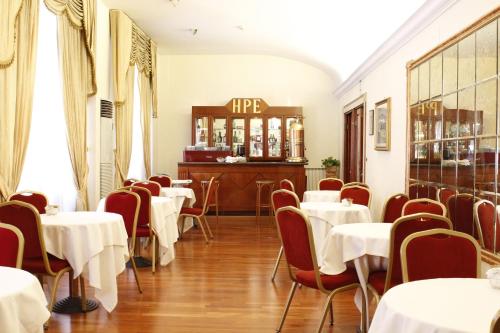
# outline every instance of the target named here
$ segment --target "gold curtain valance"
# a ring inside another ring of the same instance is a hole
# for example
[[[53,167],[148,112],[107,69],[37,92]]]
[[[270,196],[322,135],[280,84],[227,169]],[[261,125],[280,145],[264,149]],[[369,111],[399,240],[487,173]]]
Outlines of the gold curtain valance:
[[[135,64],[140,72],[144,73],[147,77],[151,77],[152,60],[151,53],[151,40],[137,25],[133,24],[132,27],[132,48],[130,58],[130,65]]]
[[[14,59],[16,39],[16,24],[19,13],[23,4],[23,0],[0,0],[0,68],[5,68],[10,66]]]
[[[73,27],[83,31],[86,48],[91,67],[90,71],[91,75],[88,79],[88,95],[90,96],[96,94],[96,78],[95,55],[96,11],[95,0],[44,0],[46,7],[56,15],[60,16],[65,15]]]

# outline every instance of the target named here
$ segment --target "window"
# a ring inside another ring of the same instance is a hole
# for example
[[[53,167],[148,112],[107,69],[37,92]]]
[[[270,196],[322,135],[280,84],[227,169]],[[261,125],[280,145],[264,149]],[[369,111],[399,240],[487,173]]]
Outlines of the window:
[[[140,100],[139,85],[139,73],[136,66],[134,68],[135,74],[134,93],[133,114],[132,137],[132,146],[131,159],[127,178],[133,178],[142,180],[146,178],[145,165],[144,166],[143,143],[141,120]]]

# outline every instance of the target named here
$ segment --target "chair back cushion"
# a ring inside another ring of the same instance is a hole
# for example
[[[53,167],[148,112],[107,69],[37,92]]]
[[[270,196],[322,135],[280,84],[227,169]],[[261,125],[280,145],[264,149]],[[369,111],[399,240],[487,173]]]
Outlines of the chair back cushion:
[[[123,182],[123,186],[125,187],[130,186],[134,185],[132,184],[139,181],[136,179],[130,178],[132,179],[127,179]]]
[[[468,234],[478,239],[477,233],[474,229],[473,208],[475,201],[474,197],[469,194],[465,194],[457,194],[452,196],[448,199],[447,203],[450,219],[452,221],[454,230]]]
[[[390,197],[386,202],[382,219],[382,222],[391,223],[397,219],[402,216],[402,210],[404,205],[409,199],[407,195],[403,194],[397,194]]]
[[[149,190],[152,196],[160,196],[161,186],[159,183],[152,181],[144,181],[140,182],[134,182],[132,186],[145,188]]]
[[[288,190],[289,191],[294,192],[294,185],[291,181],[287,179],[284,179],[280,181],[280,189]]]
[[[403,216],[415,214],[420,213],[426,213],[438,215],[446,216],[446,208],[440,203],[434,200],[425,198],[421,199],[412,199],[408,201],[404,204],[402,214]]]
[[[48,205],[48,201],[47,198],[44,194],[35,192],[26,191],[24,192],[20,192],[12,194],[9,198],[9,201],[14,200],[15,200],[28,203],[34,206],[40,214],[44,214],[46,212],[44,208]]]
[[[12,225],[18,228],[23,235],[25,241],[24,256],[25,259],[43,259],[43,252],[40,237],[42,233],[41,227],[39,223],[39,219],[38,212],[32,205],[17,201],[10,201],[0,205],[0,220],[3,223]]]
[[[402,246],[403,259],[401,263],[406,264],[405,280],[412,281],[425,279],[446,278],[479,278],[478,274],[480,259],[480,249],[478,244],[472,237],[467,234],[440,229],[434,229],[429,231],[416,233],[407,238]]]
[[[144,226],[150,224],[151,214],[151,194],[147,188],[142,187],[132,186],[130,188],[132,192],[138,194],[140,198],[140,205],[137,223],[138,226]]]
[[[319,190],[325,190],[340,191],[343,186],[344,185],[342,180],[341,179],[333,178],[324,178],[326,179],[321,179],[319,182]]]
[[[164,175],[155,175],[157,176],[152,176],[148,179],[151,181],[153,181],[158,183],[162,186],[160,187],[171,187],[172,183],[172,179],[168,176]]]
[[[290,206],[297,208],[300,208],[300,202],[297,196],[294,192],[288,190],[282,189],[284,190],[280,190],[274,191],[271,195],[271,199],[273,207],[273,209],[275,212],[279,209],[283,207]]]
[[[314,246],[311,234],[309,223],[302,213],[297,208],[291,207],[284,207],[277,210],[276,215],[276,219],[278,226],[287,263],[291,266],[300,270],[311,271],[315,269],[315,262],[313,258],[313,254],[311,250]]]
[[[437,191],[437,187],[424,184],[416,183],[418,184],[411,184],[409,187],[409,196],[410,200],[414,199],[425,198],[436,200]]]
[[[23,252],[24,240],[21,231],[17,227],[8,224],[0,223],[0,266],[5,266],[15,268],[20,268],[21,266]]]
[[[105,211],[118,214],[122,216],[129,238],[134,236],[134,232],[136,227],[140,208],[140,203],[141,201],[139,195],[135,193],[127,191],[120,190],[111,193],[106,197],[105,206]]]
[[[483,247],[488,250],[494,252],[495,237],[496,239],[497,248],[500,248],[500,221],[497,217],[496,222],[497,223],[495,236],[495,218],[496,212],[495,205],[490,201],[486,200],[482,200],[474,204],[475,220],[475,225],[478,230],[478,232]]]
[[[364,205],[365,206],[369,206],[370,202],[371,193],[369,189],[365,187],[354,185],[356,186],[343,187],[341,190],[340,194],[340,198],[341,200],[345,198],[350,198],[352,199],[354,204]]]
[[[389,266],[386,283],[385,292],[389,288],[401,283],[402,281],[401,257],[400,253],[401,245],[405,238],[411,234],[417,232],[436,228],[451,229],[451,223],[447,218],[442,216],[424,213],[400,217],[395,221],[392,227],[390,239],[390,251]]]
[[[456,191],[448,188],[441,188],[438,192],[438,198],[437,198],[442,204],[446,206],[447,205],[447,201],[449,198],[457,193]]]

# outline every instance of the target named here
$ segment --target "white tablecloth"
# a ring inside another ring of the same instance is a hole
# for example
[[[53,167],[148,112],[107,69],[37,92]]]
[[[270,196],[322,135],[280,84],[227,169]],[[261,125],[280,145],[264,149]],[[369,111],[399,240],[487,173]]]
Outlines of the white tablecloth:
[[[187,205],[192,208],[196,201],[195,193],[191,188],[177,187],[162,187],[161,189],[160,196],[170,198],[174,200],[174,203],[178,212],[182,209],[185,200],[188,199]]]
[[[43,324],[49,319],[50,314],[47,308],[47,301],[42,288],[37,278],[28,272],[18,269],[0,266],[0,332],[4,333],[39,333],[43,332]]]
[[[165,197],[160,197],[152,196],[151,207],[151,221],[153,229],[158,238],[160,254],[159,252],[160,265],[164,266],[171,262],[175,257],[175,253],[174,244],[178,238],[177,219],[178,213],[173,199]],[[105,198],[100,200],[97,210],[100,211],[104,211]]]
[[[487,279],[432,279],[407,283],[391,288],[382,298],[375,313],[369,332],[374,333],[422,333],[426,332],[441,333],[489,333],[491,321],[500,307],[500,289],[491,288]]]
[[[301,210],[305,212],[311,223],[319,265],[322,266],[322,258],[320,254],[323,247],[324,241],[333,226],[344,224],[354,223],[371,222],[371,216],[368,207],[354,204],[348,207],[344,206],[340,203],[314,202],[303,202],[300,206]]]
[[[315,190],[311,191],[306,191],[304,192],[303,201],[306,202],[340,202],[340,191],[321,190]]]
[[[52,216],[44,214],[41,215],[45,243],[47,251],[58,258],[67,260],[73,269],[75,278],[81,274],[95,290],[95,296],[107,311],[111,312],[117,304],[117,287],[116,276],[125,269],[125,264],[129,256],[127,240],[127,234],[122,217],[118,214],[99,212],[62,212]]]
[[[188,185],[192,183],[192,180],[190,179],[184,179],[180,180],[172,180],[172,186],[175,187],[183,187],[184,185]]]

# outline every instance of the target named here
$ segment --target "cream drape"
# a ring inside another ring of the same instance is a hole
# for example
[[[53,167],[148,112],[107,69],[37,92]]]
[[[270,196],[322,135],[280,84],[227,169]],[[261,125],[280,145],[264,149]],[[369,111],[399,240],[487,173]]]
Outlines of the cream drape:
[[[152,114],[153,118],[157,118],[158,114],[157,83],[157,48],[156,44],[152,41],[151,42],[151,78],[152,100],[152,107],[153,109]]]
[[[0,0],[0,62],[7,60],[0,67],[0,201],[4,200],[17,189],[20,178],[29,137],[32,109],[36,52],[38,32],[38,0],[23,0],[19,11],[14,17],[14,24],[10,19],[14,4],[21,3],[18,1],[6,0],[10,5],[6,7],[5,0]],[[6,42],[9,38],[3,38],[11,33],[15,34],[14,44],[9,47]],[[8,59],[10,53],[12,54],[12,58]],[[8,48],[12,46],[12,52]]]
[[[139,73],[139,82],[141,113],[141,124],[143,139],[144,161],[147,178],[151,175],[151,124],[152,108],[156,111],[156,89],[154,73],[156,68],[156,44],[125,14],[119,10],[111,10],[110,15],[114,89],[115,99],[116,117],[115,186],[119,187],[127,177],[130,163],[132,147],[133,97],[134,70],[132,66],[137,65]]]
[[[116,139],[115,162],[115,166],[116,170],[115,175],[115,186],[120,188],[127,177],[130,164],[132,145],[133,103],[134,97],[134,81],[135,75],[134,70],[134,66],[129,66],[129,70],[127,72],[125,90],[126,95],[123,103],[116,105],[116,114],[115,118],[116,128]]]
[[[48,9],[57,15],[58,21],[58,34],[59,56],[63,87],[64,110],[69,154],[72,166],[75,185],[78,193],[77,210],[88,210],[88,186],[87,182],[88,176],[87,151],[87,97],[96,93],[94,49],[95,45],[94,39],[95,29],[95,0],[45,0]]]
[[[152,97],[151,85],[150,78],[143,72],[139,72],[139,90],[140,98],[141,120],[141,125],[143,141],[143,152],[145,169],[147,178],[151,177],[151,119]]]
[[[14,60],[16,45],[15,41],[16,37],[15,36],[16,25],[17,19],[23,4],[23,0],[0,0],[0,68],[4,68],[10,65]]]

